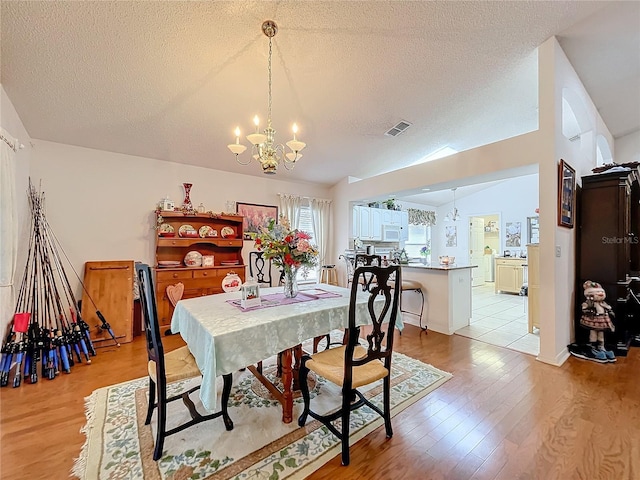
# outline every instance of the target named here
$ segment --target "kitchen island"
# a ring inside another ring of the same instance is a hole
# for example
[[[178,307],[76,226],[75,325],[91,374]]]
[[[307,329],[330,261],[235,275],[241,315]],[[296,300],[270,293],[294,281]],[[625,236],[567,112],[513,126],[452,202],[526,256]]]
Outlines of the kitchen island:
[[[423,325],[426,321],[428,329],[440,333],[451,335],[457,330],[470,324],[472,303],[471,284],[471,268],[478,268],[474,265],[455,264],[446,266],[433,264],[410,263],[402,266],[402,273],[403,279],[419,282],[422,286],[425,297],[425,308],[423,318]],[[419,312],[421,297],[408,290],[403,296],[403,309],[412,312]],[[410,322],[413,316],[405,316],[404,320]]]

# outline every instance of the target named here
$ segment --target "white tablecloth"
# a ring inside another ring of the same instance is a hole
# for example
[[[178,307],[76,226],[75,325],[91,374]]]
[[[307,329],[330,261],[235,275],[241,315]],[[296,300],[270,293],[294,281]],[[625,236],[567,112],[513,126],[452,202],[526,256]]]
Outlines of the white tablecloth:
[[[325,334],[335,329],[348,327],[348,318],[350,289],[323,284],[306,287],[340,293],[340,297],[321,299],[286,305],[269,307],[245,312],[226,301],[240,298],[240,292],[211,295],[178,301],[174,311],[171,324],[171,332],[180,333],[194,357],[203,375],[200,397],[205,408],[211,412],[220,408],[216,404],[216,377],[256,363],[308,339]],[[371,323],[366,306],[369,292],[359,292],[357,311],[358,325]],[[282,292],[282,287],[261,288],[261,296]],[[398,313],[397,326],[402,328],[401,317]]]

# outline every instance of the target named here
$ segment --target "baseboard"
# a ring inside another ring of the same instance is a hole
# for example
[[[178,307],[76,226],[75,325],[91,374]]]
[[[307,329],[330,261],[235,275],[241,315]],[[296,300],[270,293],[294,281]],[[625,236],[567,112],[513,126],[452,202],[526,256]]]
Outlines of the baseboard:
[[[558,353],[555,357],[551,358],[546,358],[540,355],[537,356],[536,359],[541,362],[556,366],[562,366],[567,359],[569,358],[570,354],[566,346],[562,351]]]

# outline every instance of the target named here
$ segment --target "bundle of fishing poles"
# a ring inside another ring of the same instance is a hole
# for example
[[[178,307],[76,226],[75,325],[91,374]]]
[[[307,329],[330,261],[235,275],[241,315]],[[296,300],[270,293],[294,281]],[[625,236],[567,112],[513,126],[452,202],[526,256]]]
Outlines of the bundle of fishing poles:
[[[37,383],[39,376],[52,380],[61,372],[70,373],[75,363],[91,363],[91,357],[97,354],[90,336],[90,327],[82,318],[68,278],[63,267],[56,238],[45,217],[44,194],[37,193],[30,181],[29,190],[29,201],[32,217],[26,266],[17,299],[13,320],[1,349],[0,368],[0,386],[5,387],[11,382],[14,388],[20,386],[23,378],[30,383]],[[103,317],[99,315],[103,323],[102,328],[108,331],[119,347],[111,328]]]

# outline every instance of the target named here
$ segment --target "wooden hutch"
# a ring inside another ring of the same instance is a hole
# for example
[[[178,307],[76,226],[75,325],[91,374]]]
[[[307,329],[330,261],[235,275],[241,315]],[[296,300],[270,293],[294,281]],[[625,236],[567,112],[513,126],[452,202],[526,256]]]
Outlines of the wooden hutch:
[[[640,165],[627,170],[606,172],[582,177],[582,187],[577,198],[577,224],[578,228],[576,258],[576,341],[585,342],[588,336],[586,330],[580,327],[581,305],[584,300],[582,283],[587,280],[599,282],[606,292],[607,301],[615,310],[614,323],[617,331],[609,335],[608,343],[616,345],[618,354],[625,355],[630,343],[631,336],[640,332],[639,324],[637,298],[639,291],[637,279],[640,271]]]
[[[223,292],[221,285],[223,278],[229,273],[236,273],[244,283],[245,277],[245,268],[242,255],[243,239],[243,216],[217,214],[185,214],[181,212],[162,211],[155,214],[161,218],[157,225],[165,224],[170,226],[176,235],[172,237],[162,236],[160,228],[156,233],[156,298],[159,323],[163,327],[169,327],[174,308],[167,294],[167,287],[180,283],[184,285],[183,299]],[[185,256],[194,250],[205,256],[214,256],[214,266],[186,266],[184,262]],[[190,224],[197,233],[204,230],[215,231],[216,236],[199,235],[195,238],[184,238],[179,235],[180,227]],[[229,228],[233,230],[233,234],[222,237],[222,231],[230,232]],[[175,266],[166,266],[168,261],[181,263]]]

